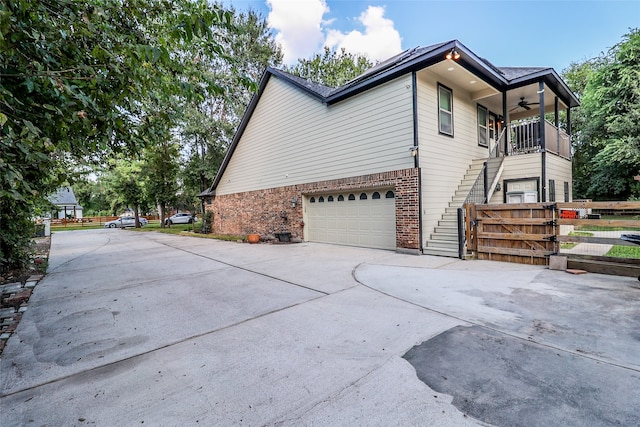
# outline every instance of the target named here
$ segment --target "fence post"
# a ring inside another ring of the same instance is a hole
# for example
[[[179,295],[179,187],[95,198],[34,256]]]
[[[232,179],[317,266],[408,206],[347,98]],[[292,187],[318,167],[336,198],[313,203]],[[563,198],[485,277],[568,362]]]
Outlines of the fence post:
[[[464,212],[462,208],[457,208],[457,214],[458,236],[458,255],[459,259],[464,259],[464,247],[465,241]]]
[[[488,203],[488,169],[487,162],[484,162],[483,169],[483,179],[484,195],[484,199],[483,203]]]

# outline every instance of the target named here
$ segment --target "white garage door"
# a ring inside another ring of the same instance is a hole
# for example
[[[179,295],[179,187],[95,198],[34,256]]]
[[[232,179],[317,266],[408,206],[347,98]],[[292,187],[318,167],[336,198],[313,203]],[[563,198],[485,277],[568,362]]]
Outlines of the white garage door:
[[[376,190],[374,191],[364,191],[336,193],[330,193],[305,197],[305,206],[308,225],[307,229],[308,235],[307,240],[316,242],[340,244],[375,248],[396,249],[395,193],[391,190]]]

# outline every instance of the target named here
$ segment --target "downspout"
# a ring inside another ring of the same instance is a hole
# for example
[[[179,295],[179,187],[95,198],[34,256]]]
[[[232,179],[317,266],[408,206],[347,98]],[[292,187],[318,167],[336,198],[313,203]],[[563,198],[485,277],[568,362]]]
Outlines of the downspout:
[[[542,187],[541,192],[541,202],[546,202],[546,191],[547,187],[546,176],[546,154],[545,131],[545,121],[544,114],[545,116],[544,95],[544,82],[542,79],[539,83],[539,100],[540,106],[539,110],[540,114],[539,128],[540,140],[542,150],[541,155],[541,165],[542,169],[541,174]]]
[[[419,149],[415,151],[416,155],[414,157],[414,168],[418,169],[418,206],[419,244],[419,250],[421,254],[423,250],[423,238],[422,195],[422,181],[420,163],[419,161],[420,151]],[[418,127],[417,94],[417,76],[415,70],[412,73],[412,95],[413,131],[413,143],[414,147],[419,147]]]

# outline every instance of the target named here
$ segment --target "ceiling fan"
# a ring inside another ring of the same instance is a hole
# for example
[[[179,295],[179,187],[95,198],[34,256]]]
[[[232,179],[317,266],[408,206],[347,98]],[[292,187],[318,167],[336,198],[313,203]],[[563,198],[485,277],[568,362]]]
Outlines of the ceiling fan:
[[[525,100],[525,97],[521,97],[520,100],[516,106],[509,111],[511,112],[519,108],[522,108],[526,110],[531,110],[530,106],[535,105],[539,105],[539,102],[531,103]]]

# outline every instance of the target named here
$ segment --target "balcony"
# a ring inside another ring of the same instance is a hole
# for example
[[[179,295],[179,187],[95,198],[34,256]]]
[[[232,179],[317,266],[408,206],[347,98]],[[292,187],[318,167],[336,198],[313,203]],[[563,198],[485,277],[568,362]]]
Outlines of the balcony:
[[[508,155],[517,155],[542,152],[543,146],[549,152],[570,160],[571,158],[571,150],[570,137],[562,129],[556,128],[553,124],[546,120],[544,122],[544,129],[545,141],[541,141],[540,128],[540,121],[536,119],[534,120],[525,120],[511,123],[511,136]]]

